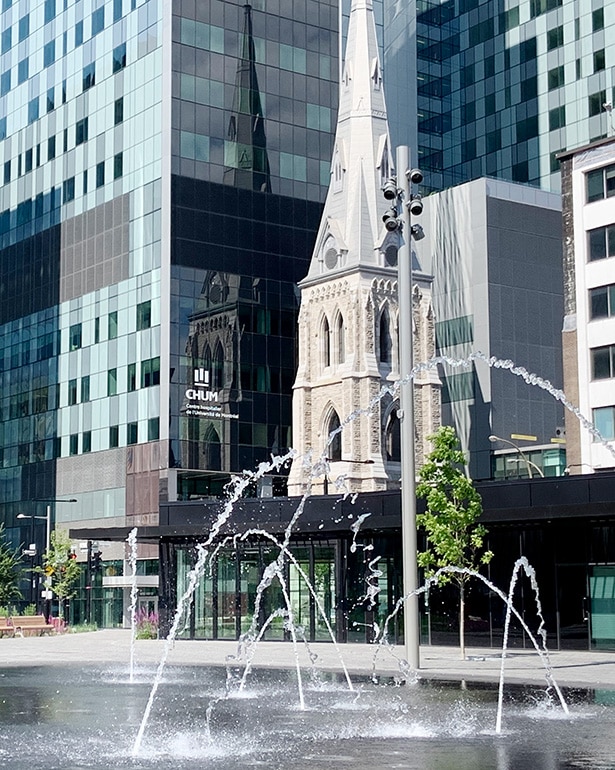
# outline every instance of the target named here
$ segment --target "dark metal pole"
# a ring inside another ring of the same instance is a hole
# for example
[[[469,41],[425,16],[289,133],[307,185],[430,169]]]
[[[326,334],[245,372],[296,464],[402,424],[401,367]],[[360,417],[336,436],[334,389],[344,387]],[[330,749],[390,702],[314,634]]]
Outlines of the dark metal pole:
[[[87,553],[86,576],[86,622],[90,625],[92,618],[91,619],[92,602],[92,540],[87,540]]]

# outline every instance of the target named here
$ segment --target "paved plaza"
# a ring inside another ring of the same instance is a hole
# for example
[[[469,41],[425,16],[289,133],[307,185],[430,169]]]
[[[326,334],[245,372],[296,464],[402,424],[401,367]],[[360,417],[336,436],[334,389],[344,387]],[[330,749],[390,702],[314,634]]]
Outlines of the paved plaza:
[[[82,664],[128,667],[130,659],[131,635],[129,630],[107,629],[88,633],[35,637],[0,639],[0,669],[11,667]],[[317,656],[315,667],[325,671],[343,671],[342,658],[349,674],[360,675],[370,674],[393,675],[400,670],[399,666],[404,654],[403,647],[378,648],[372,645],[358,644],[335,645],[328,643],[312,643],[308,651],[302,644],[297,653],[302,669],[310,666],[310,653]],[[443,679],[492,682],[499,681],[501,657],[497,649],[469,648],[465,660],[461,660],[458,647],[422,646],[420,653],[420,676],[426,679]],[[550,651],[549,655],[555,679],[560,686],[615,690],[615,652],[565,651]],[[167,664],[186,666],[221,666],[237,653],[237,644],[232,641],[206,641],[180,640],[168,647]],[[543,663],[533,648],[510,650],[506,658],[505,677],[508,682],[543,684],[545,680]],[[252,662],[255,667],[272,668],[291,668],[297,664],[292,643],[267,641],[258,646]],[[134,649],[134,666],[151,669],[156,666],[165,652],[166,641],[137,640]]]

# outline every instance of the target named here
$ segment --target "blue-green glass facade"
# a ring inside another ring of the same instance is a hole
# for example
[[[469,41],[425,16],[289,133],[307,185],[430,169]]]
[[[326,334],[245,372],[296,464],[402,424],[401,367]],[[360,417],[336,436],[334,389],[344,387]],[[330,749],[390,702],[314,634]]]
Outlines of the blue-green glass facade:
[[[587,144],[593,140],[613,133],[612,112],[614,80],[612,67],[615,60],[615,7],[607,0],[584,2],[571,0],[449,0],[444,2],[417,0],[416,11],[418,154],[429,185],[436,190],[483,176],[492,176],[560,191],[558,152]]]
[[[296,282],[306,273],[328,178],[337,104],[339,8],[334,0],[293,0],[291,14],[285,2],[164,2],[160,0],[47,0],[4,3],[0,14],[0,515],[15,543],[29,541],[31,525],[40,550],[44,540],[44,520],[16,521],[17,513],[44,518],[50,504],[54,523],[154,523],[160,499],[220,493],[231,472],[238,472],[291,445],[291,386],[295,369]],[[205,369],[226,416],[188,414],[186,393],[194,386],[194,370]]]

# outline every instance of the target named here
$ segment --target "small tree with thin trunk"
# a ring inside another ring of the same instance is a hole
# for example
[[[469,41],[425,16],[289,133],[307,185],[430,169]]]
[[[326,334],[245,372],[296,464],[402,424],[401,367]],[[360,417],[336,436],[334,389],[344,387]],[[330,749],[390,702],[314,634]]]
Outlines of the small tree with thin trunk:
[[[0,523],[0,607],[4,607],[8,611],[12,602],[23,598],[19,585],[23,570],[22,563],[21,552],[21,547],[13,548],[7,541],[4,529],[4,525]]]
[[[69,536],[65,531],[57,529],[51,533],[50,546],[43,556],[43,567],[42,571],[46,577],[45,581],[57,595],[60,603],[60,617],[63,617],[64,601],[76,595],[79,578],[81,571],[81,567],[77,562],[72,550],[72,544]]]
[[[419,472],[419,481],[416,491],[417,497],[426,499],[426,512],[417,515],[417,525],[424,528],[427,539],[426,550],[418,554],[418,563],[429,577],[442,567],[453,567],[475,571],[489,563],[493,555],[491,551],[484,549],[484,540],[487,530],[478,521],[482,513],[481,497],[464,471],[467,464],[454,429],[449,426],[442,426],[437,433],[429,437],[434,447]],[[440,584],[451,581],[458,585],[460,593],[459,616],[460,650],[462,659],[465,659],[465,588],[470,576],[464,573],[443,573],[438,580]]]

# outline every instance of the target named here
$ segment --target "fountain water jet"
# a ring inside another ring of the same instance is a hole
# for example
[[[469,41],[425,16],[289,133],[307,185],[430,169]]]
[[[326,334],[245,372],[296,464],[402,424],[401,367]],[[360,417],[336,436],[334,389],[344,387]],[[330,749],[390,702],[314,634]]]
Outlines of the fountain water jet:
[[[260,638],[260,634],[256,634],[256,626],[262,593],[276,576],[280,580],[287,605],[290,609],[290,600],[281,579],[283,561],[287,553],[293,527],[302,514],[306,500],[310,496],[313,480],[329,473],[328,449],[337,434],[348,424],[362,415],[371,415],[377,405],[386,394],[395,397],[401,386],[412,381],[419,372],[445,364],[454,367],[469,366],[475,361],[482,361],[491,367],[505,369],[529,383],[547,391],[577,417],[585,427],[615,455],[615,448],[611,447],[587,419],[565,397],[562,391],[557,389],[549,382],[506,359],[486,356],[479,351],[463,359],[455,359],[445,356],[439,356],[414,366],[410,375],[391,386],[383,386],[367,407],[352,411],[329,436],[323,454],[312,463],[312,451],[308,451],[303,458],[303,465],[309,472],[308,487],[287,527],[278,559],[271,566],[273,570],[261,579],[262,590],[258,592],[256,605],[249,637]],[[138,755],[151,707],[159,684],[170,647],[174,642],[181,619],[192,598],[199,580],[212,556],[218,552],[218,545],[210,555],[209,548],[223,526],[231,516],[234,505],[247,485],[267,472],[284,464],[297,456],[294,450],[281,458],[273,458],[271,464],[263,463],[256,473],[244,471],[243,475],[234,478],[229,498],[205,542],[197,546],[198,560],[188,576],[188,585],[178,604],[173,624],[165,642],[165,646],[138,735],[133,748],[133,756]],[[542,659],[545,653],[539,646],[516,609],[508,604],[510,611],[520,622],[528,634]],[[406,597],[402,597],[380,633],[379,648],[386,646],[386,628],[390,620],[399,610]],[[477,578],[483,581],[502,598],[506,601],[505,595],[479,573],[475,573]],[[560,691],[551,675],[547,674],[548,679],[560,697],[563,709],[567,708]],[[349,494],[343,477],[339,477],[335,486]],[[292,615],[286,615],[296,649],[297,642],[293,629]],[[376,575],[377,558],[370,562],[371,574]],[[433,582],[433,578],[425,586],[413,593],[424,593]],[[375,600],[375,595],[368,585],[368,599]],[[454,572],[456,568],[441,569],[438,574],[445,571]],[[544,667],[550,672],[548,659]],[[303,705],[302,687],[300,683],[301,701]],[[297,659],[297,670],[300,678],[300,673]]]
[[[136,613],[138,593],[137,582],[137,529],[135,526],[129,534],[127,540],[129,551],[129,558],[128,560],[131,571],[131,579],[130,602],[129,610],[131,622],[130,670],[130,683],[134,683],[134,661],[136,634]]]

